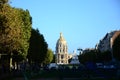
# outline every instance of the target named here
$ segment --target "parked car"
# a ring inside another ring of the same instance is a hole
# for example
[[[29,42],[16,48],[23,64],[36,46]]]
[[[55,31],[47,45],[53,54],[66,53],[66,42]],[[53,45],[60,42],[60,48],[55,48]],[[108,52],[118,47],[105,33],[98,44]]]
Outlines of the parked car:
[[[54,63],[50,63],[48,66],[49,69],[54,69],[52,68],[57,69],[58,69],[58,64]]]
[[[114,69],[117,68],[113,65],[104,65],[104,69]]]
[[[97,68],[104,68],[104,67],[103,63],[96,63]]]

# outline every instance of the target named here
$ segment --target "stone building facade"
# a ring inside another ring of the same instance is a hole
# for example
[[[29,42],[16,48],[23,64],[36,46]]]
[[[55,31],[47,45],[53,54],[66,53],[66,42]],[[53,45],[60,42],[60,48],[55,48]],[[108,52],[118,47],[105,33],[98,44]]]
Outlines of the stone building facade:
[[[120,30],[116,31],[113,31],[109,33],[106,34],[103,39],[101,39],[97,47],[101,52],[107,51],[111,51],[112,49],[112,48],[114,41],[119,34],[120,36]]]
[[[58,40],[57,39],[56,48],[56,52],[55,50],[56,56],[55,54],[56,58],[56,63],[59,64],[68,64],[68,48],[67,43],[62,34],[61,32],[60,35],[60,36]]]

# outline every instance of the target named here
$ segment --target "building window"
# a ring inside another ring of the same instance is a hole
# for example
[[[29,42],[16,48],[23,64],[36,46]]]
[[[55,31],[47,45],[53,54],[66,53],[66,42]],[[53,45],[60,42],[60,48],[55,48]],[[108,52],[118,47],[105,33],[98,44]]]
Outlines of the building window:
[[[64,48],[63,51],[64,52],[65,52]]]
[[[63,60],[60,62],[63,63]]]
[[[61,55],[61,59],[65,58],[64,57],[64,55]]]
[[[60,52],[61,54],[61,50],[60,48]]]
[[[59,46],[61,49],[61,44]]]
[[[61,63],[59,60],[58,63]]]

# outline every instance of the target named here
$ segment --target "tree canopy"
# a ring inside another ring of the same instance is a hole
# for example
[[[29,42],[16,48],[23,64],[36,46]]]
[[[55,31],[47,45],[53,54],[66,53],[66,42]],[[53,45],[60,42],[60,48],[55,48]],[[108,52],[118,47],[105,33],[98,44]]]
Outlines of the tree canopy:
[[[111,52],[109,51],[101,52],[98,50],[91,50],[87,52],[85,52],[79,55],[79,61],[84,64],[85,63],[90,61],[91,62],[108,62],[112,60]]]
[[[30,62],[40,63],[44,63],[42,62],[44,61],[47,54],[47,48],[48,46],[42,34],[41,35],[38,29],[34,30],[36,29],[32,29],[31,34],[30,40],[30,44],[28,52],[28,58]]]
[[[0,4],[3,4],[8,3],[9,0],[0,0]]]
[[[5,54],[11,55],[12,52],[13,56],[16,55],[22,57],[21,59],[25,58],[27,55],[28,48],[29,46],[29,41],[28,43],[31,33],[31,28],[32,20],[28,10],[24,11],[26,10],[16,8],[12,8],[9,4],[1,4],[0,7],[0,53]],[[4,2],[2,3],[6,3],[9,1],[7,0],[0,0]]]
[[[90,51],[83,53],[79,55],[79,61],[84,64],[85,63],[91,61],[92,62],[96,62],[96,58],[97,54],[95,50],[90,50]]]
[[[54,55],[52,50],[50,49],[48,49],[47,52],[45,59],[43,62],[44,64],[48,64],[52,62]]]
[[[113,47],[113,55],[116,60],[120,60],[120,35],[118,35],[118,37],[114,40]]]
[[[112,60],[111,52],[109,51],[105,51],[103,52],[99,52],[97,55],[97,61],[100,62],[108,62]]]

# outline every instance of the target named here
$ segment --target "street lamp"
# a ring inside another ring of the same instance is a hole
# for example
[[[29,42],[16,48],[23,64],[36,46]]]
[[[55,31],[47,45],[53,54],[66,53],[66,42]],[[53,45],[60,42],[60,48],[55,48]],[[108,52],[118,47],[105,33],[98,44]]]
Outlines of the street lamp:
[[[83,52],[83,49],[81,48],[76,49],[80,52],[80,55],[82,50]]]

